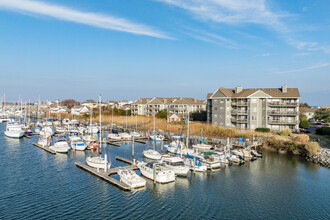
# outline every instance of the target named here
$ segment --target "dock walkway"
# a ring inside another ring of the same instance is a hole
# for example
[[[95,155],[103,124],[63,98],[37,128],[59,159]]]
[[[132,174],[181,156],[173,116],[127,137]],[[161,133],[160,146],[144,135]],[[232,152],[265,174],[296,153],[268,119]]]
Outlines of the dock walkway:
[[[32,144],[35,146],[40,148],[52,154],[56,154],[56,151],[53,150],[47,147],[43,147],[43,146],[37,143],[33,142]]]
[[[131,187],[111,177],[112,175],[116,175],[118,170],[123,169],[130,169],[135,170],[139,169],[136,167],[138,166],[132,165],[121,167],[117,167],[109,169],[106,173],[103,169],[96,169],[89,166],[80,162],[75,162],[75,165],[80,168],[86,171],[91,173],[96,176],[116,186],[121,189],[126,191],[130,191],[134,189]],[[132,164],[133,162],[125,158],[120,157],[116,157],[116,159],[126,163]]]

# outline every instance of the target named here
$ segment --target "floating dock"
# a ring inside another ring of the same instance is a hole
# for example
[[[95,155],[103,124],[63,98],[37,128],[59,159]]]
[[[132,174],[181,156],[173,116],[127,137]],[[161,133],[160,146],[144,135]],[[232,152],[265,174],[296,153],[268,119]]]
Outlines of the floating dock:
[[[86,171],[91,173],[96,176],[116,186],[121,189],[126,191],[130,191],[134,189],[127,185],[111,177],[113,175],[117,175],[117,171],[121,169],[129,169],[136,170],[138,169],[137,166],[133,165],[121,167],[117,167],[110,169],[106,172],[105,173],[103,169],[96,169],[89,166],[80,162],[75,162],[75,165],[80,168]],[[132,164],[134,162],[124,158],[120,157],[116,157],[116,159],[126,163]]]
[[[34,142],[33,144],[32,142],[33,145],[42,149],[52,154],[56,154],[56,151],[53,150],[48,148],[49,147],[43,147],[43,146],[39,144]]]

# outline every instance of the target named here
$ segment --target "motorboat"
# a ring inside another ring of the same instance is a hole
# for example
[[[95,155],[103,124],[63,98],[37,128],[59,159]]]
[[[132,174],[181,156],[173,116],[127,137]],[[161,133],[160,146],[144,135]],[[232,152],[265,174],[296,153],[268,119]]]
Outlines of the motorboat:
[[[185,165],[184,161],[179,157],[168,157],[163,156],[161,161],[164,165],[166,167],[174,171],[176,175],[183,176],[187,176],[190,169],[189,167]]]
[[[67,130],[63,127],[57,127],[55,128],[57,133],[65,133],[66,131]]]
[[[163,135],[159,134],[153,134],[155,135],[151,135],[150,138],[151,140],[161,142],[159,141],[163,141],[165,138]]]
[[[128,169],[121,169],[117,171],[117,173],[120,177],[120,181],[129,186],[132,188],[137,188],[144,187],[146,184],[146,180],[138,175],[132,170]]]
[[[197,143],[199,144],[192,145],[192,147],[202,151],[209,150],[212,148],[212,145],[210,145],[203,143]]]
[[[168,145],[164,145],[164,146],[167,150],[169,152],[175,154],[179,154],[186,155],[187,153],[190,154],[194,153],[194,150],[192,149],[187,148],[183,142],[182,143],[181,141],[179,145],[179,141],[173,141]]]
[[[221,168],[221,162],[219,157],[220,156],[214,153],[205,152],[203,153],[199,153],[187,154],[187,157],[193,159],[194,157],[201,162],[201,165],[203,165],[207,167],[207,169],[217,169]]]
[[[130,134],[132,137],[137,138],[141,137],[141,134],[137,132],[131,132]]]
[[[91,125],[87,127],[87,133],[92,134],[97,134],[99,132],[99,128],[94,124],[91,124]]]
[[[162,156],[160,156],[162,155],[158,152],[154,150],[151,149],[143,151],[143,153],[144,157],[145,157],[149,159],[156,160],[160,160]]]
[[[255,150],[251,150],[251,154],[256,157],[262,157],[262,153],[259,151]]]
[[[166,167],[161,163],[157,162],[151,162],[147,163],[143,162],[139,162],[138,161],[137,166],[140,170],[142,175],[145,176],[145,177],[160,183],[167,183],[175,181],[175,172],[171,170]]]
[[[122,139],[122,138],[119,134],[113,133],[109,133],[108,136],[109,139],[112,140],[118,140],[118,141]]]
[[[128,140],[132,138],[132,136],[130,134],[126,133],[122,133],[118,135],[122,138],[120,139],[127,140]]]
[[[243,153],[241,151],[237,150],[232,150],[231,152],[235,155],[239,156],[240,157],[244,157]]]
[[[195,159],[195,165],[194,163],[194,159],[190,158],[186,158],[185,157],[184,162],[190,169],[191,170],[197,172],[203,172],[207,171],[207,166],[201,164],[201,162],[199,160]]]
[[[86,158],[86,160],[87,164],[91,167],[100,169],[104,169],[105,165],[105,163],[107,163],[107,167],[109,170],[111,166],[111,162],[106,161],[105,159],[100,156],[90,156]]]
[[[51,147],[50,145],[50,149],[51,149],[58,153],[69,153],[67,152],[71,149],[65,137],[66,136],[58,136],[55,141],[55,142]]]
[[[87,144],[85,142],[81,137],[77,135],[74,135],[69,137],[71,146],[73,149],[83,151],[87,148]]]
[[[5,136],[9,137],[10,138],[22,138],[25,134],[25,132],[19,124],[14,122],[8,122],[6,128],[5,133],[4,131]]]

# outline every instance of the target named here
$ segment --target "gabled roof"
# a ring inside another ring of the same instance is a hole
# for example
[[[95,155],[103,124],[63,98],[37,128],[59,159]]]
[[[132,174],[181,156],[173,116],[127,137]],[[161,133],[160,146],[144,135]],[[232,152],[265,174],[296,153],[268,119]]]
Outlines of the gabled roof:
[[[262,88],[246,89],[242,89],[242,91],[238,93],[235,93],[235,89],[224,88],[220,88],[216,91],[220,91],[228,97],[235,98],[246,98],[259,90],[274,98],[286,98],[284,97],[291,98],[300,98],[300,94],[298,88],[287,88],[287,92],[285,93],[282,92],[281,88]]]
[[[196,105],[204,105],[205,103],[205,101],[203,100],[199,100],[195,98],[167,98],[156,97],[152,98],[141,98],[132,103],[132,105],[137,104],[171,104]]]

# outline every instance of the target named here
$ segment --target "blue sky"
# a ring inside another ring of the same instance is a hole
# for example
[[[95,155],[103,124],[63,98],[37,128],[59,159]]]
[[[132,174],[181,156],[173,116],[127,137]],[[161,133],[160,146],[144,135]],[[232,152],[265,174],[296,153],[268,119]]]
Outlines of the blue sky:
[[[96,99],[100,93],[103,100],[136,99],[142,97],[193,97],[205,99],[207,93],[222,87],[232,88],[239,85],[245,88],[277,88],[284,84],[290,87],[298,87],[302,96],[301,101],[314,105],[330,105],[330,1],[325,0],[179,0],[69,0],[0,0],[0,93],[6,93],[7,100],[16,101],[20,95],[23,99],[36,100],[40,95],[42,100],[74,98],[80,102],[91,98]]]

